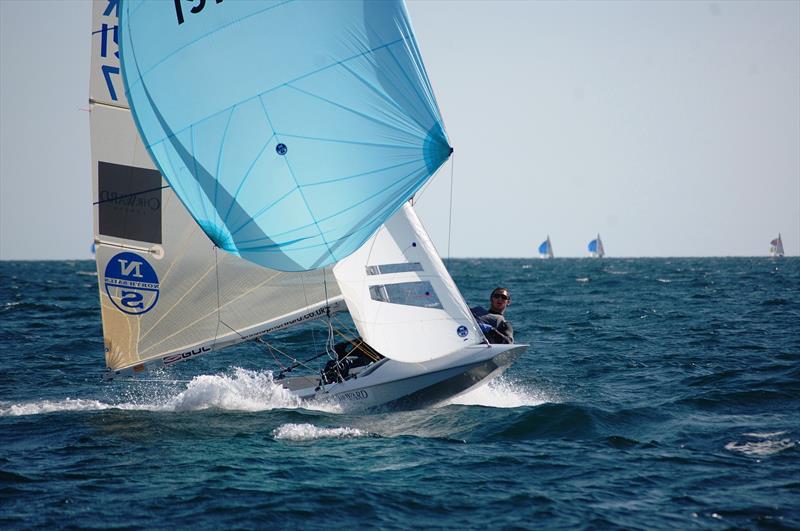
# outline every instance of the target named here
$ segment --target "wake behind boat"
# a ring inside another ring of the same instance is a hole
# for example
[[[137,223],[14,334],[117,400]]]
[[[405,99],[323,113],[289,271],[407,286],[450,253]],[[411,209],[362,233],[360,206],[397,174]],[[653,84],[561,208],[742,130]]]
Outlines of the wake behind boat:
[[[526,349],[524,345],[489,345],[408,201],[453,153],[402,2],[287,3],[261,2],[207,3],[186,11],[178,3],[94,0],[91,94],[91,123],[96,257],[109,378],[167,366],[256,338],[275,351],[270,339],[278,331],[320,320],[329,328],[325,351],[335,371],[299,362],[303,355],[285,354],[288,367],[306,367],[308,376],[278,378],[285,387],[304,399],[331,400],[367,407],[386,406],[421,407],[458,395],[499,375]],[[344,370],[333,339],[339,334],[368,347],[372,357]],[[355,331],[337,321],[337,312],[349,311]]]

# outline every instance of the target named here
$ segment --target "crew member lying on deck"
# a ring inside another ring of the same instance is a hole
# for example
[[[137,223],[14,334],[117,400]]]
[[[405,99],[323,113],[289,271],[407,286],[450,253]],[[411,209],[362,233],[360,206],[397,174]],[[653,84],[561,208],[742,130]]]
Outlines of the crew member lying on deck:
[[[322,384],[345,381],[348,377],[351,369],[365,366],[383,357],[358,337],[351,341],[345,341],[334,345],[334,351],[338,359],[332,359],[328,361],[321,374]]]

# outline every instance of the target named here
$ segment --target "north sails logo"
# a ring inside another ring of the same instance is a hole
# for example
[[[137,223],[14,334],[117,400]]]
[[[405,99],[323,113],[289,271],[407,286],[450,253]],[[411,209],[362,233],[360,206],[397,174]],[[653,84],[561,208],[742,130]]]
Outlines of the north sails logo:
[[[122,312],[133,315],[144,314],[150,310],[156,305],[159,295],[159,281],[156,273],[152,266],[143,258],[132,252],[122,252],[110,259],[106,267],[104,277],[106,291],[113,304]]]

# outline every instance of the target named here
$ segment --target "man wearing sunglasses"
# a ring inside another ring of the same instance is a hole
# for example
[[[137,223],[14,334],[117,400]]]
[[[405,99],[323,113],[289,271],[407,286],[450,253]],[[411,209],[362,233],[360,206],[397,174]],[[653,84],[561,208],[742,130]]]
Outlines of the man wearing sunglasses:
[[[479,307],[470,308],[487,340],[491,343],[499,343],[510,344],[514,342],[513,335],[513,328],[503,315],[506,308],[511,302],[510,293],[508,289],[503,287],[497,287],[492,292],[490,298],[490,310]]]

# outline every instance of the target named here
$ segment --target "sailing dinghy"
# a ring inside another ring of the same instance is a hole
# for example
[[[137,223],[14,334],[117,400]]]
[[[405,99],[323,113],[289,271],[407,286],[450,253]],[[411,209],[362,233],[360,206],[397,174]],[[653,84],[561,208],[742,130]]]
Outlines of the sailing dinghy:
[[[599,234],[597,234],[597,237],[589,242],[588,246],[588,250],[591,257],[598,258],[603,258],[605,255],[603,244],[601,238]]]
[[[538,249],[539,254],[541,258],[552,258],[554,257],[553,253],[552,246],[549,235],[548,233],[546,240],[541,243]]]
[[[345,343],[327,345],[327,369],[291,379],[283,376],[305,364],[295,358],[276,379],[303,399],[335,401],[349,407],[423,407],[456,396],[501,374],[527,346],[488,344],[408,201],[453,153],[402,1],[297,2],[220,0],[197,3],[94,0],[93,31],[90,113],[96,255],[108,377],[134,374],[175,363],[250,340],[268,340],[271,333],[317,320],[326,322],[333,338],[335,314],[348,311],[359,335]]]
[[[770,241],[770,257],[784,257],[784,249],[780,232],[778,237]]]

